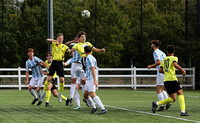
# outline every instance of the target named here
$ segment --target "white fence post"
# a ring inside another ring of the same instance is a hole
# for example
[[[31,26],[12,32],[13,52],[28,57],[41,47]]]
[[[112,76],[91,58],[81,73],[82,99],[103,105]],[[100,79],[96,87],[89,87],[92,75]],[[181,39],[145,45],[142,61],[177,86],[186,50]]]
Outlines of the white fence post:
[[[134,87],[133,83],[134,81],[133,78],[134,80],[133,76],[134,78],[133,72],[134,68],[133,70],[133,65],[131,65],[131,87],[133,91],[133,85]]]
[[[195,67],[193,67],[193,80],[192,78],[193,82],[192,80],[193,87],[193,90],[195,90]]]
[[[137,85],[136,80],[136,67],[134,67],[134,90],[138,90],[137,89],[136,85],[137,87],[136,83]]]
[[[19,90],[21,90],[21,71],[19,66],[18,69],[18,78],[19,86]]]

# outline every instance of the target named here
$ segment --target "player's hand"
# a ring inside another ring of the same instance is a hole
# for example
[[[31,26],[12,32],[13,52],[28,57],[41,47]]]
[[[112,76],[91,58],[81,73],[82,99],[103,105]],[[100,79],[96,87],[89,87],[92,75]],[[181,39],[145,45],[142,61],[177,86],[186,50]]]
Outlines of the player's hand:
[[[186,75],[186,71],[184,69],[182,75],[185,76]]]
[[[105,52],[106,51],[105,48],[102,48],[102,52]]]
[[[57,47],[59,43],[57,42],[59,41],[56,41],[56,45]]]
[[[94,83],[97,88],[98,84],[95,80],[94,82]]]
[[[78,36],[76,36],[73,41],[74,43],[78,43],[79,41],[79,40]]]
[[[150,68],[153,66],[149,65],[147,67],[148,69],[152,69]]]
[[[28,83],[28,82],[27,80],[25,83],[25,87]]]

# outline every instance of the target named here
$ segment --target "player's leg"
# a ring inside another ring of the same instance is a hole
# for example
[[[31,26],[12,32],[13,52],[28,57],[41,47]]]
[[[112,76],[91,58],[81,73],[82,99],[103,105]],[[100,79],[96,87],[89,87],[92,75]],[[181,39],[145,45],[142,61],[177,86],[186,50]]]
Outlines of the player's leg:
[[[89,105],[92,107],[91,113],[95,113],[97,110],[97,109],[92,99],[89,95],[89,92],[87,90],[87,86],[84,92],[84,97]]]
[[[177,91],[177,93],[179,101],[181,112],[180,116],[188,116],[190,115],[186,112],[185,111],[185,101],[183,91],[182,89],[181,89]]]
[[[40,106],[42,103],[43,99],[42,98],[41,87],[43,83],[43,77],[42,77],[38,79],[37,83],[37,87],[36,88],[37,94],[39,98],[39,102],[38,102],[37,106]]]
[[[46,95],[47,88],[49,84],[50,83],[46,80],[48,79],[46,79],[43,90],[42,99],[43,100]]]
[[[33,89],[33,88],[36,84],[36,82],[34,78],[33,77],[30,81],[30,83],[28,89],[30,93],[34,98],[34,99],[31,104],[33,104],[31,105],[35,104],[35,102],[39,100],[34,90]]]
[[[161,85],[156,85],[156,87],[158,98],[159,101],[163,100],[164,98],[162,91],[163,91],[163,86]],[[165,106],[163,105],[161,105],[158,110],[161,111],[165,110]]]
[[[50,82],[47,88],[46,95],[46,102],[45,106],[48,107],[50,107],[49,103],[51,94],[51,89],[53,86],[52,82],[51,84]]]
[[[80,101],[80,96],[78,91],[79,89],[79,84],[76,84],[76,89],[74,94],[74,98],[77,105],[76,109],[75,107],[74,109],[76,110],[81,108]]]

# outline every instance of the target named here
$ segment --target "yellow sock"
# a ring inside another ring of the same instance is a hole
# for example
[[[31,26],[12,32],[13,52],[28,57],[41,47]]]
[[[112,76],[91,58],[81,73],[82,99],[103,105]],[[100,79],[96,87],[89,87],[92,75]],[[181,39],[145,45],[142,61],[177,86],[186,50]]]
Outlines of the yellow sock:
[[[185,104],[184,95],[179,95],[178,98],[179,98],[179,102],[181,111],[185,111]]]
[[[59,93],[62,93],[64,89],[64,81],[63,83],[59,83],[59,87],[60,87]]]
[[[173,99],[170,97],[163,100],[159,101],[158,100],[158,105],[161,105],[171,103],[173,102]]]
[[[46,92],[46,101],[49,102],[51,94],[51,91],[49,90],[47,91]]]
[[[63,95],[61,95],[62,99],[62,100],[66,100],[67,98]]]
[[[47,91],[47,88],[49,84],[49,83],[46,79],[43,90],[46,91]]]

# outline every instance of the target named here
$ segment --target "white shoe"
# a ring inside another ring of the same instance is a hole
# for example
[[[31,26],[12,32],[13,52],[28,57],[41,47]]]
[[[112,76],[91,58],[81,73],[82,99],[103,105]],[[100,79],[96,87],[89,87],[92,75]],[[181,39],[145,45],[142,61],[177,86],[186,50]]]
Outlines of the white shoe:
[[[61,103],[62,99],[61,95],[63,94],[59,93],[58,96],[58,102]]]

